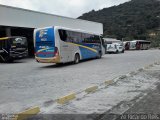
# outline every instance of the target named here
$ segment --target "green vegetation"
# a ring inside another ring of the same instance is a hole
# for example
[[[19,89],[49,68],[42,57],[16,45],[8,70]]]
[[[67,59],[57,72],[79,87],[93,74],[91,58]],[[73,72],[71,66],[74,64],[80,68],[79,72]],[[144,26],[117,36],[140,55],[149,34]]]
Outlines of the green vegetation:
[[[80,16],[79,19],[81,19],[93,21],[103,23],[104,27],[104,37],[111,37],[119,39],[127,40],[140,39],[147,40],[151,40],[152,42],[152,46],[157,47],[160,43],[160,26],[160,0],[132,0],[130,1],[120,5],[102,9],[103,10],[95,11],[93,10]]]

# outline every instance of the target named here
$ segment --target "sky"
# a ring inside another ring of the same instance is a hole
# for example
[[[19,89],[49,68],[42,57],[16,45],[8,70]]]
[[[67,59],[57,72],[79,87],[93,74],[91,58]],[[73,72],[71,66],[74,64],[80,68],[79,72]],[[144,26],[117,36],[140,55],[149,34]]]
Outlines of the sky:
[[[0,0],[0,4],[17,7],[26,9],[38,11],[52,14],[56,14],[57,15],[69,17],[76,18],[80,16],[84,13],[88,12],[94,9],[95,10],[99,10],[103,8],[110,7],[116,5],[126,2],[130,0]]]

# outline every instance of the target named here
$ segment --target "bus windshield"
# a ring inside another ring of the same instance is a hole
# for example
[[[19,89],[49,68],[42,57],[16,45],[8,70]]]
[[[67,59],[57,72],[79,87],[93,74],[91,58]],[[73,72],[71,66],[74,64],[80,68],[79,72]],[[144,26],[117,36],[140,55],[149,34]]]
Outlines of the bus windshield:
[[[27,46],[27,42],[26,38],[20,37],[16,37],[18,38],[11,38],[12,40],[12,45],[19,46],[17,45],[23,46]]]

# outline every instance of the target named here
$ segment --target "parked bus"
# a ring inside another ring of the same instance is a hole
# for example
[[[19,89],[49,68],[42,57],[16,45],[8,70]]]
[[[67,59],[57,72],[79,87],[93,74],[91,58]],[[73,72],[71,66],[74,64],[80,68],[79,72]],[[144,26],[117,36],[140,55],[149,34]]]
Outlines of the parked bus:
[[[36,29],[34,31],[34,35],[35,55],[35,60],[36,58],[37,62],[46,63],[63,63],[70,62],[79,63],[80,60],[88,59],[93,58],[101,58],[101,57],[104,53],[103,41],[100,36],[101,35],[95,34],[93,34],[81,31],[82,30],[77,30],[66,28],[55,26],[53,27],[44,28]]]
[[[130,42],[130,49],[141,50],[147,50],[150,46],[151,42],[150,41],[142,40],[134,40]]]
[[[0,61],[3,62],[13,62],[13,60],[22,58],[27,57],[28,53],[28,50],[27,41],[25,37],[15,36],[11,36],[13,37],[6,37],[0,38]]]
[[[149,49],[151,42],[150,41],[142,40],[135,40],[131,41],[124,41],[125,50],[145,50]]]

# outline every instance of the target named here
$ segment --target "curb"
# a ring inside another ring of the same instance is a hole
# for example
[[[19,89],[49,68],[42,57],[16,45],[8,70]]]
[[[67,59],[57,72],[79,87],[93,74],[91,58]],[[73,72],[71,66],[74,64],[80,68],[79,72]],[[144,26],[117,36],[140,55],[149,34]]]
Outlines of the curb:
[[[98,88],[98,86],[92,86],[87,88],[86,87],[85,92],[89,94],[90,93],[91,93],[95,92]]]
[[[64,96],[58,99],[57,98],[57,103],[62,104],[64,104],[76,98],[76,94],[75,93],[71,93],[71,94]]]
[[[35,115],[39,113],[40,112],[40,108],[37,106],[32,108],[31,108],[17,114],[15,116],[13,119],[14,120],[21,120],[26,119]]]

